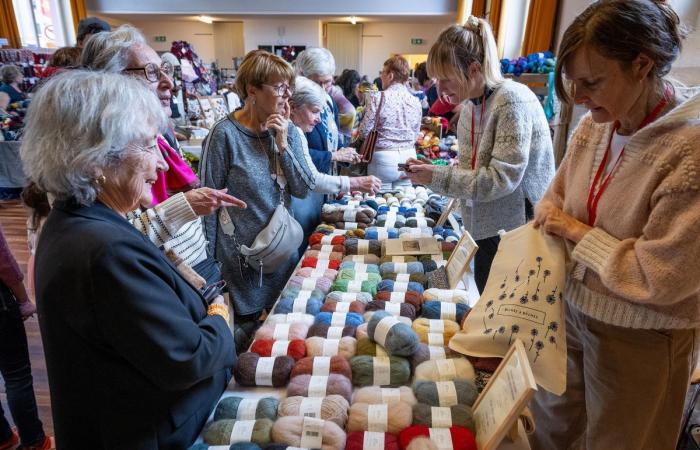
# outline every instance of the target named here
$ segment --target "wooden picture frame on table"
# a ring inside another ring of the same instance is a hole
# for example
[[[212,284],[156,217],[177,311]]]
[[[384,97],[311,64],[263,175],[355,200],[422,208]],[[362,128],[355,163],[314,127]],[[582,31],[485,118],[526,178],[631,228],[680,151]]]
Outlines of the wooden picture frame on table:
[[[451,198],[443,211],[441,215],[436,223],[436,226],[443,226],[448,220],[449,216],[456,207],[457,207],[458,201],[457,199]]]
[[[446,264],[445,269],[446,270],[449,284],[449,289],[456,289],[459,283],[462,279],[465,273],[469,268],[470,263],[479,247],[468,232],[465,229],[462,235]]]
[[[473,406],[473,416],[475,420],[477,448],[481,450],[495,450],[513,427],[524,409],[537,390],[535,379],[522,340],[516,339]]]

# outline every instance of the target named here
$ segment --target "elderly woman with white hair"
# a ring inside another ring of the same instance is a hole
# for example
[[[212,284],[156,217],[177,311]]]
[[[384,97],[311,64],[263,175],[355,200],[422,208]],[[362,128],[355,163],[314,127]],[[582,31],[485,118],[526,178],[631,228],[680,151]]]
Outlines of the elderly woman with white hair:
[[[245,207],[245,203],[227,194],[225,189],[217,190],[206,187],[191,190],[192,185],[199,183],[195,174],[173,147],[177,145],[171,129],[167,128],[156,140],[163,159],[164,170],[160,172],[152,189],[152,200],[149,204],[141,203],[142,208],[129,214],[130,221],[156,244],[170,250],[187,265],[191,267],[210,284],[220,280],[221,276],[217,261],[207,253],[205,240],[200,216],[206,216],[223,206]],[[87,41],[82,54],[82,65],[94,70],[128,74],[141,80],[159,100],[165,114],[170,117],[171,111],[170,103],[173,86],[173,66],[167,62],[163,62],[154,50],[146,44],[145,39],[139,30],[128,25],[124,25],[111,32],[104,32],[94,35]]]
[[[290,117],[300,135],[307,163],[315,177],[315,185],[314,192],[332,194],[340,192],[358,191],[374,193],[380,190],[382,181],[373,176],[353,177],[329,175],[318,171],[313,164],[305,134],[310,133],[321,120],[320,115],[326,103],[326,94],[322,87],[316,83],[302,76],[296,76],[294,92],[290,99],[291,113]]]
[[[30,108],[20,155],[28,178],[56,199],[44,226],[36,254],[36,294],[48,375],[57,449],[183,449],[192,444],[231,377],[231,369],[236,360],[227,309],[220,295],[209,306],[200,292],[190,285],[160,251],[125,219],[148,194],[157,177],[158,152],[156,138],[167,120],[162,107],[146,85],[133,77],[108,73],[72,71],[52,77],[37,93]]]

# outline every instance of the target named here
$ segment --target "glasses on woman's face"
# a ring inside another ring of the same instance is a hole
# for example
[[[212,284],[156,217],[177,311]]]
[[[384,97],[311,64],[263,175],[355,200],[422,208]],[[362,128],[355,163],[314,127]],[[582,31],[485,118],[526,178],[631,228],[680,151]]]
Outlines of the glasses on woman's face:
[[[144,67],[134,68],[128,68],[124,71],[143,71],[146,79],[151,82],[158,82],[161,77],[161,73],[166,75],[168,78],[172,78],[174,74],[174,67],[170,63],[164,62],[159,66],[154,63],[147,63]]]
[[[143,146],[136,144],[132,144],[132,147],[137,150],[144,153],[152,155],[156,155],[159,150],[157,142],[153,144],[148,146]]]
[[[285,96],[291,97],[293,94],[293,88],[289,85],[285,83],[280,84],[276,85],[272,85],[263,83],[263,85],[272,88],[272,89],[276,96],[281,97]]]

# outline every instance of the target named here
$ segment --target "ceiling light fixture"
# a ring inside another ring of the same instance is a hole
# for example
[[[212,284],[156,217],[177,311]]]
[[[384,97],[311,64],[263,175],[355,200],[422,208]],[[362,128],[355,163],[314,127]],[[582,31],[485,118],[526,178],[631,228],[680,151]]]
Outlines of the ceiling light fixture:
[[[199,17],[198,15],[198,20],[205,23],[210,24],[214,23],[213,22],[213,18],[209,16],[201,15]]]
[[[350,19],[350,21],[352,25],[356,25],[357,23],[357,17],[355,16],[351,16]]]

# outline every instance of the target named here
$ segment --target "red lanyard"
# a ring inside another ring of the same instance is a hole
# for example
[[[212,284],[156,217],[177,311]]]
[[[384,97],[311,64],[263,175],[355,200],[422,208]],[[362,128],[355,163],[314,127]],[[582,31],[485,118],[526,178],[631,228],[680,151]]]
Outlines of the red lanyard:
[[[598,168],[594,179],[589,191],[587,203],[588,221],[588,225],[593,226],[596,220],[598,203],[603,193],[607,187],[620,163],[624,154],[625,148],[622,149],[612,169],[602,182],[596,193],[596,188],[599,184],[602,176],[607,165],[610,155],[612,139],[614,134],[620,126],[620,122],[616,121],[613,126],[604,156]],[[667,85],[663,97],[649,115],[644,118],[637,131],[643,128],[656,119],[670,98],[672,93],[671,85]]]
[[[485,107],[486,95],[482,96],[480,106],[481,104],[479,123],[479,134],[478,141],[475,141],[475,130],[474,107],[472,108],[471,125],[471,131],[470,129],[471,137],[472,148],[471,159],[471,167],[473,171],[475,169],[477,153],[479,144],[481,137],[483,129],[483,119],[485,111]]]

